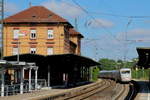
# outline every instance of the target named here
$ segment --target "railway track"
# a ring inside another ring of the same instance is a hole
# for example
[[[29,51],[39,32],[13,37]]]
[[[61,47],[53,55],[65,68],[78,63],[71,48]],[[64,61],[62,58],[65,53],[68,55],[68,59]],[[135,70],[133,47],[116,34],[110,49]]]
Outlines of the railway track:
[[[116,81],[110,80],[102,80],[102,82],[96,83],[86,86],[84,86],[80,88],[80,87],[77,89],[73,89],[73,90],[69,92],[65,92],[62,94],[57,95],[52,97],[42,98],[44,99],[38,99],[41,100],[124,100],[124,99],[127,95],[128,94],[129,86],[126,84],[121,84],[114,82]]]
[[[121,86],[120,91],[118,91],[118,93],[114,98],[114,100],[124,100],[127,95],[129,91],[129,84],[121,84],[123,85],[119,85]]]
[[[136,82],[135,81],[131,81],[129,87],[130,87],[129,90],[128,94],[125,99],[126,100],[134,100],[134,99],[137,94],[138,88],[140,87],[138,87]]]
[[[89,90],[83,90],[79,93],[80,92],[73,94],[75,95],[73,95],[69,97],[64,98],[64,100],[89,100],[87,99],[92,100],[94,99],[95,100],[94,98],[96,98],[94,95],[101,93],[102,91],[109,90],[113,89],[116,84],[114,81],[110,80],[104,80],[103,84],[101,84],[98,86],[94,86],[90,88],[87,89]]]
[[[129,91],[129,84],[121,84],[114,82],[116,81],[108,80],[104,80],[105,82],[104,84],[99,86],[100,87],[92,87],[94,88],[87,90],[89,91],[83,91],[82,93],[78,93],[78,95],[74,94],[74,96],[71,96],[64,99],[65,100],[124,100],[126,97]]]

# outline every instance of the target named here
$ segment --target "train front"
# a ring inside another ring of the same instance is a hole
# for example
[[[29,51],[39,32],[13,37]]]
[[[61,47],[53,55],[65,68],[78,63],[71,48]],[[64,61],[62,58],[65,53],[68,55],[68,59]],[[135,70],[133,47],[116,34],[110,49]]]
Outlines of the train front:
[[[131,69],[129,68],[123,68],[121,69],[120,70],[121,81],[123,82],[130,82],[132,78],[131,77]]]

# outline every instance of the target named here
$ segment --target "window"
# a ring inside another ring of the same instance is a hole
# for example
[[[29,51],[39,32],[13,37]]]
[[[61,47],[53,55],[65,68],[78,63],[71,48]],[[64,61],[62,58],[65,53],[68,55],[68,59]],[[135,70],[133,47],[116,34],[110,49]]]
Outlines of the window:
[[[123,71],[120,73],[125,74],[130,74],[130,71]]]
[[[14,39],[18,39],[19,33],[19,29],[14,29],[13,32],[13,37]]]
[[[52,55],[53,53],[53,49],[54,48],[50,47],[48,48],[47,49],[47,55]]]
[[[36,48],[30,48],[30,52],[31,54],[35,54],[36,52]]]
[[[13,55],[17,55],[18,53],[18,48],[14,47],[12,51]]]
[[[53,30],[48,29],[48,34],[47,32],[48,38],[49,39],[53,39],[54,38],[53,31]]]
[[[30,30],[30,39],[36,39],[36,30]]]

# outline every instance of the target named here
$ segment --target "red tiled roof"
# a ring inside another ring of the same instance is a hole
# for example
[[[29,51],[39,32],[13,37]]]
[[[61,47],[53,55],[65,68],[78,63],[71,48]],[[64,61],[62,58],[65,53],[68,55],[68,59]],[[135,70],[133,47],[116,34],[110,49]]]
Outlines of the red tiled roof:
[[[75,29],[71,28],[70,27],[69,33],[70,31],[70,35],[74,36],[72,35],[81,36],[82,39],[84,37],[81,33],[76,31]]]
[[[30,23],[28,22],[35,23],[40,23],[38,22],[45,23],[56,23],[58,22],[67,23],[71,25],[67,20],[61,17],[53,12],[42,6],[34,6],[32,7],[27,9],[16,14],[9,17],[5,19],[4,18],[4,23]]]

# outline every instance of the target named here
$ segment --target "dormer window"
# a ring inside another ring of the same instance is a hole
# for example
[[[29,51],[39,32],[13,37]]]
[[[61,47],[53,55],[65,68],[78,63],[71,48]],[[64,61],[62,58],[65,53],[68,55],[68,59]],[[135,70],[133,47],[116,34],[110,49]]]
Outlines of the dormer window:
[[[34,15],[31,17],[35,18],[37,16]]]
[[[48,17],[49,18],[53,15],[51,14],[49,14]]]

